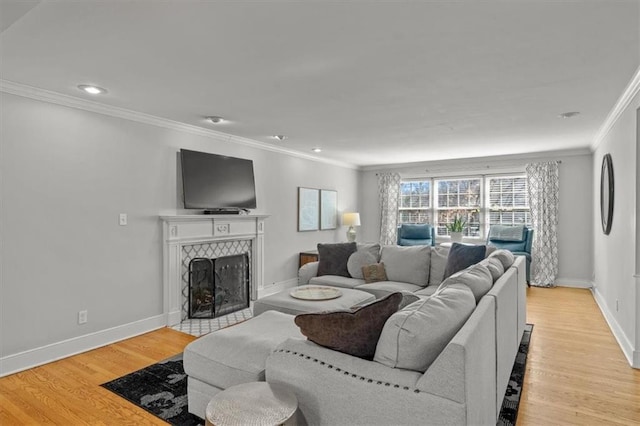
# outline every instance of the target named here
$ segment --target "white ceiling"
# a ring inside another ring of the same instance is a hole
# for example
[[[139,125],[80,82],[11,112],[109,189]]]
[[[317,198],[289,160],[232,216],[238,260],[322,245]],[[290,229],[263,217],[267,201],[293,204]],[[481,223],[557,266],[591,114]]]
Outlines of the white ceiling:
[[[370,165],[570,149],[587,147],[640,64],[640,1],[387,1],[326,2],[254,1],[20,1],[1,1],[0,17],[1,78],[5,80],[77,97],[90,98],[76,89],[77,84],[95,84],[108,89],[109,93],[93,100],[310,154],[311,147],[323,147],[320,157],[364,166]],[[232,122],[213,127],[202,119],[208,115],[221,115]],[[581,111],[575,119],[558,119],[558,113]],[[288,135],[283,143],[269,137],[276,134]]]

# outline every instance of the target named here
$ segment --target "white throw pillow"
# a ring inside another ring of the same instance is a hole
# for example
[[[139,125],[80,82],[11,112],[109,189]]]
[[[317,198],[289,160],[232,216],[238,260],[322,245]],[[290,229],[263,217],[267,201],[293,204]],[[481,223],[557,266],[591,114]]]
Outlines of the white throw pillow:
[[[493,285],[493,278],[488,268],[480,263],[477,263],[451,276],[441,283],[436,293],[451,285],[458,284],[466,285],[472,292],[475,298],[476,305],[484,295],[490,290]]]
[[[431,246],[422,245],[416,246],[395,246],[389,245],[382,247],[381,253],[380,262],[384,263],[387,277],[389,281],[395,281],[409,283],[425,287],[428,283],[430,263]]]
[[[515,259],[514,255],[511,251],[504,249],[498,249],[489,255],[489,259],[490,258],[494,257],[500,260],[503,266],[505,271],[510,267],[511,267]]]
[[[451,285],[430,297],[418,301],[395,313],[386,321],[377,345],[374,360],[389,367],[406,369],[422,372],[426,371],[467,320],[475,308],[476,304],[471,290],[463,285]]]
[[[352,278],[364,279],[362,269],[363,266],[371,265],[377,263],[376,257],[368,251],[365,250],[361,251],[360,250],[351,254],[347,262],[347,269]]]
[[[497,279],[499,279],[503,275],[505,271],[501,261],[495,257],[491,257],[485,259],[479,263],[487,267],[491,273],[494,284]]]

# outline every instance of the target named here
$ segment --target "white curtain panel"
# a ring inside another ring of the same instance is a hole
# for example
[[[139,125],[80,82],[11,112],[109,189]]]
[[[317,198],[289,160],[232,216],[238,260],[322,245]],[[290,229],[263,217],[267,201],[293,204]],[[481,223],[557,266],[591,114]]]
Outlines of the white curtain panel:
[[[532,250],[531,277],[531,284],[536,286],[547,287],[555,286],[555,281],[558,271],[558,259],[557,236],[559,193],[559,171],[558,162],[531,163],[526,166],[526,172],[528,184],[528,192],[532,223],[534,230]]]
[[[380,245],[389,245],[396,244],[397,240],[398,204],[401,178],[398,173],[380,173],[378,176],[379,202],[381,223],[380,224]]]

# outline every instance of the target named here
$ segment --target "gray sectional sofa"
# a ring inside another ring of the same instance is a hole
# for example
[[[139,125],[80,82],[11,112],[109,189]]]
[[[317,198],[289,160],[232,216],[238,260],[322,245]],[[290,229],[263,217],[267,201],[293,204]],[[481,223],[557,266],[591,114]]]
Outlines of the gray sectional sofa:
[[[373,359],[367,360],[323,347],[304,338],[294,323],[295,316],[269,310],[244,323],[197,339],[185,348],[184,364],[188,379],[189,411],[203,418],[207,401],[216,393],[232,385],[248,381],[263,380],[284,385],[296,394],[299,404],[299,421],[314,425],[384,425],[417,424],[494,425],[496,421],[525,325],[525,260],[500,251],[492,254],[492,262],[486,259],[443,281],[446,258],[444,248],[427,246],[409,251],[401,251],[394,247],[380,249],[380,259],[387,268],[388,282],[367,284],[359,278],[314,275],[318,265],[307,264],[299,271],[300,284],[318,284],[367,290],[379,297],[399,290],[417,295],[419,299],[392,315],[385,324]],[[420,258],[419,271],[398,267],[416,261],[407,258],[411,253]]]

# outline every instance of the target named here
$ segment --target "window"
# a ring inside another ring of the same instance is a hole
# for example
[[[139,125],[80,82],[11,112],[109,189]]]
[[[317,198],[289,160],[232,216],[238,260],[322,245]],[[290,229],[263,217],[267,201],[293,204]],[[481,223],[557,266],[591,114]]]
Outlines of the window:
[[[527,182],[525,176],[513,176],[499,177],[488,177],[489,209],[489,224],[520,225],[531,224],[527,190]]]
[[[480,231],[481,183],[481,178],[465,179],[457,179],[435,180],[437,191],[436,197],[437,223],[437,235],[448,235],[449,233],[446,226],[453,222],[457,216],[467,223],[463,236],[480,237]]]
[[[399,223],[432,223],[431,196],[431,181],[405,181],[401,182],[400,192],[399,215]]]
[[[458,216],[467,223],[464,233],[465,237],[484,238],[488,232],[489,226],[493,224],[516,225],[530,225],[531,221],[527,191],[527,182],[524,174],[512,175],[472,176],[456,178],[432,178],[401,181],[398,223],[429,223],[434,225],[438,236],[450,235],[445,226],[449,224]]]

